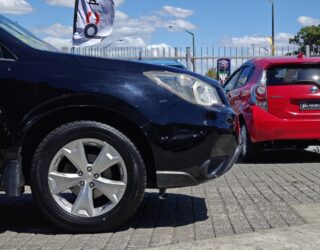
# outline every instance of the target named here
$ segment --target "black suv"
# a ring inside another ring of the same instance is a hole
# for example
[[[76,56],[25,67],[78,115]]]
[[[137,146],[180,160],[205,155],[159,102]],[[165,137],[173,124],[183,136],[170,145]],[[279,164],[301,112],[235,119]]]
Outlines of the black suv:
[[[54,48],[40,40],[21,27],[0,15],[0,172],[1,190],[12,196],[19,196],[24,192],[24,185],[30,185],[35,200],[46,217],[65,230],[76,232],[98,232],[112,229],[126,222],[135,212],[141,201],[146,187],[160,189],[196,185],[204,181],[220,176],[230,168],[239,155],[242,146],[238,145],[239,128],[237,119],[217,82],[181,69],[134,62],[88,57],[59,53]]]

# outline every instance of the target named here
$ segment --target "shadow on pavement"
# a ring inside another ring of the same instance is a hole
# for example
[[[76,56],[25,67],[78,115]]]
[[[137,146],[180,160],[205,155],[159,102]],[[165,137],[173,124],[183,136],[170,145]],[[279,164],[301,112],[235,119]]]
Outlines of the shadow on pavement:
[[[130,221],[124,226],[118,229],[115,233],[127,230],[131,228],[137,229],[142,228],[147,229],[157,227],[176,227],[188,225],[198,221],[208,220],[207,209],[205,199],[186,195],[169,193],[166,200],[160,200],[158,197],[158,193],[145,193],[143,201],[139,209]],[[18,198],[13,198],[0,194],[0,233],[10,231],[20,233],[31,233],[51,235],[56,234],[65,234],[67,233],[59,229],[54,226],[44,218],[34,202],[31,194],[25,194]]]
[[[320,164],[320,154],[316,152],[303,150],[291,149],[283,149],[279,150],[270,150],[262,152],[256,160],[248,163],[256,164],[265,163],[263,164],[286,163],[315,163],[319,162]],[[245,164],[241,158],[242,157],[240,157],[237,164]]]

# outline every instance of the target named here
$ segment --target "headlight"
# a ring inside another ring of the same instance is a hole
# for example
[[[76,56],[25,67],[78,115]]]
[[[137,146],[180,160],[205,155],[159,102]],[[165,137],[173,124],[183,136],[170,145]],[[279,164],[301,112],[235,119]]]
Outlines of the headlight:
[[[187,101],[192,103],[201,105],[206,106],[210,106],[214,104],[222,104],[220,97],[215,87],[204,82],[196,78],[189,75],[170,72],[164,72],[153,71],[149,72],[146,72],[143,74],[161,86],[165,88]]]

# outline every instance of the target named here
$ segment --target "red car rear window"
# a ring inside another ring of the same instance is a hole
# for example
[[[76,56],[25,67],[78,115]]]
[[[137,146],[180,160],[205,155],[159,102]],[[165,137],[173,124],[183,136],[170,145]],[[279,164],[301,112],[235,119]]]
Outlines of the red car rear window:
[[[284,85],[308,83],[313,82],[311,83],[316,83],[320,85],[320,65],[289,65],[287,66],[281,66],[273,67],[267,70],[267,84],[270,85]]]

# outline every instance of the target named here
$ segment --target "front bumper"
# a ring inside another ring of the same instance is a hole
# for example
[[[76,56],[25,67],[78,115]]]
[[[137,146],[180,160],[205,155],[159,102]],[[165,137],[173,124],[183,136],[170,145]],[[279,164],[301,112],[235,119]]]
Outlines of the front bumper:
[[[238,145],[239,137],[237,117],[230,107],[226,106],[217,106],[209,109],[187,103],[183,103],[176,106],[161,116],[156,119],[146,128],[149,140],[152,148],[155,165],[156,179],[156,184],[155,188],[170,188],[196,185],[206,181],[220,176],[229,170],[236,161],[242,149],[242,145]]]
[[[219,159],[213,158],[206,161],[203,165],[198,168],[199,176],[201,178],[195,178],[191,173],[185,172],[163,171],[156,171],[157,183],[157,188],[171,188],[189,186],[194,186],[204,182],[218,177],[230,170],[233,165],[237,160],[242,151],[242,144],[238,145],[233,155],[224,159],[221,162]]]

